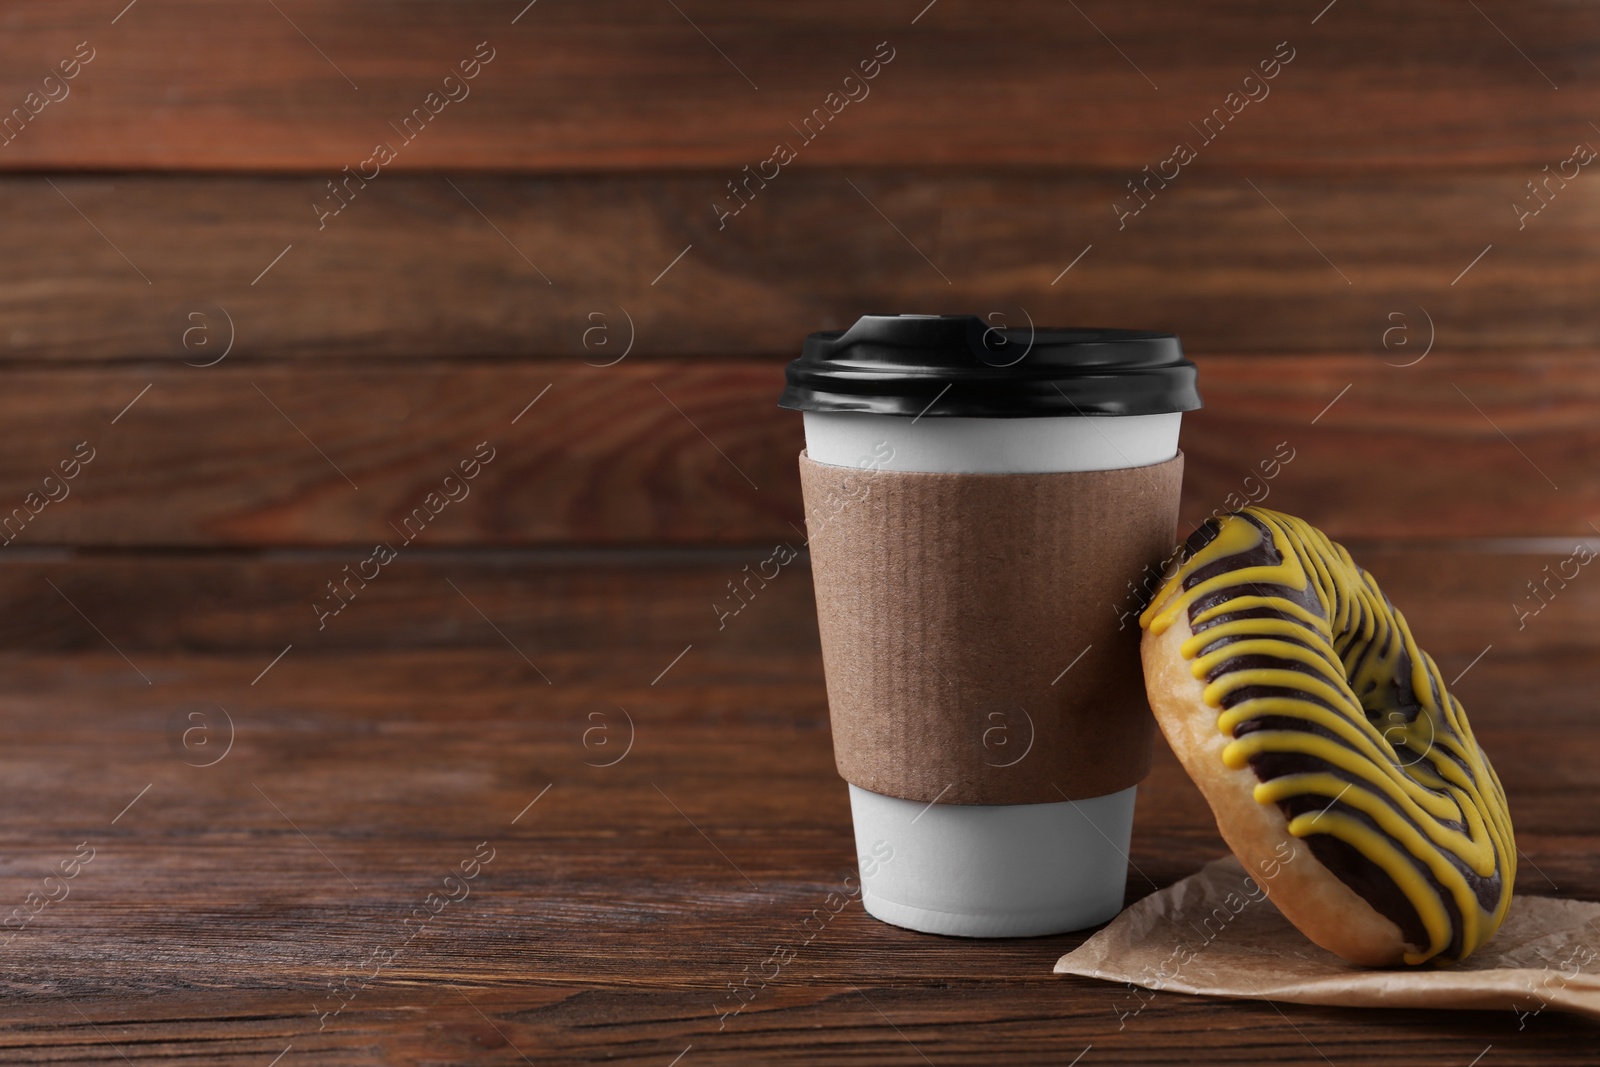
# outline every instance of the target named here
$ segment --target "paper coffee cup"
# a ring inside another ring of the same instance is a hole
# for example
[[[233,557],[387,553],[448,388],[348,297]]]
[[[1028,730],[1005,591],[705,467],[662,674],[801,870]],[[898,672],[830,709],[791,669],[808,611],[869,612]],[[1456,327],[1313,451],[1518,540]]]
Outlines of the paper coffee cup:
[[[1078,929],[1108,920],[1122,908],[1137,780],[1147,771],[1152,725],[1139,670],[1136,616],[1143,590],[1174,540],[1181,464],[1177,449],[1181,412],[1199,407],[1192,368],[1172,335],[1100,330],[997,330],[967,316],[866,316],[848,331],[811,335],[802,358],[792,363],[782,405],[804,411],[807,451],[801,461],[836,758],[849,787],[866,910],[883,921],[925,932],[978,937],[1031,936]]]

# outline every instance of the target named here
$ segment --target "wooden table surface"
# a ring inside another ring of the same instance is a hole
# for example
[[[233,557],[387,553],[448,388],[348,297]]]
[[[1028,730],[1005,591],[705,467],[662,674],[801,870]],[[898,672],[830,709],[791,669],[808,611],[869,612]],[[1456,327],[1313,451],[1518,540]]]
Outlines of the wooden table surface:
[[[61,1063],[396,1064],[1016,1063],[1531,1064],[1596,1062],[1600,1027],[1553,1014],[1345,1010],[1156,993],[1136,1016],[1128,988],[1050,973],[1054,961],[1086,935],[975,942],[917,934],[874,921],[853,901],[809,940],[798,924],[841,886],[854,858],[845,787],[833,768],[808,573],[797,567],[720,633],[700,602],[748,553],[663,553],[619,567],[539,556],[414,558],[381,604],[352,603],[350,622],[456,635],[391,651],[264,629],[261,647],[176,653],[155,647],[156,617],[178,614],[211,631],[250,565],[220,564],[208,580],[188,563],[145,561],[148,586],[126,579],[111,636],[8,655],[0,672],[7,711],[0,888],[23,911],[53,896],[4,946],[7,999],[0,1011],[0,1061]],[[1589,712],[1600,662],[1568,623],[1594,608],[1581,588],[1519,635],[1488,611],[1520,556],[1373,549],[1367,555],[1451,677],[1470,663],[1485,632],[1497,641],[1456,686],[1510,794],[1523,854],[1518,891],[1600,900],[1600,819],[1595,801],[1600,726]],[[1128,900],[1189,874],[1224,849],[1198,793],[1163,746],[1139,797]],[[133,561],[29,561],[2,570],[53,583],[92,617],[85,580]],[[794,959],[735,1014],[730,984],[758,975],[776,944],[795,946]],[[317,559],[253,565],[318,567]]]

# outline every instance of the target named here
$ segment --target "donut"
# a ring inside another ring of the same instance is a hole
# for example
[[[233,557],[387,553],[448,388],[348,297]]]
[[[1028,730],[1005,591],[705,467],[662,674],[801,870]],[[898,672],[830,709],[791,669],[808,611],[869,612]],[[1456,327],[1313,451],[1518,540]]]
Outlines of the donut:
[[[1432,659],[1418,647],[1405,620],[1343,547],[1303,520],[1263,508],[1249,507],[1203,523],[1173,557],[1177,565],[1141,616],[1141,655],[1151,708],[1170,745],[1214,811],[1222,837],[1286,918],[1314,943],[1352,963],[1369,967],[1460,961],[1488,941],[1507,914],[1517,855],[1504,789]]]

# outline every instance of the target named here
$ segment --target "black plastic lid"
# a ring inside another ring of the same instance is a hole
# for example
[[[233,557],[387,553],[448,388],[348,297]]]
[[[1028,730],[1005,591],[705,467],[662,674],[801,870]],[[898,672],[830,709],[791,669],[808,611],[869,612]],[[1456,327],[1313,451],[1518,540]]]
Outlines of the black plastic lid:
[[[976,316],[865,315],[848,330],[812,333],[805,341],[801,357],[788,364],[780,407],[806,411],[847,411],[916,417],[1033,417],[1075,415],[1133,415],[1181,412],[1200,408],[1195,366],[1183,357],[1179,339],[1173,334],[1111,329],[995,328]]]

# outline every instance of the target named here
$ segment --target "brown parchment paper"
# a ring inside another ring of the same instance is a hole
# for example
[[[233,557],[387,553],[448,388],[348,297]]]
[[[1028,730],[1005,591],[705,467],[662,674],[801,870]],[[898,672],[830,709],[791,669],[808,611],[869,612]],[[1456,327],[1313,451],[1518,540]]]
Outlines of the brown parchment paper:
[[[1235,858],[1230,857],[1209,863],[1203,870],[1134,904],[1077,949],[1060,958],[1053,970],[1156,990],[1325,1005],[1516,1011],[1523,1023],[1543,1010],[1572,1012],[1600,1020],[1600,904],[1538,896],[1515,895],[1505,922],[1487,945],[1460,963],[1435,969],[1371,969],[1352,966],[1308,941],[1270,903],[1270,882],[1251,880]],[[1135,1013],[1144,1002],[1131,995],[1127,1007]]]
[[[1142,467],[1103,471],[1014,474],[924,473],[861,469],[816,463],[803,452],[799,460],[837,768],[846,781],[877,793],[915,801],[954,804],[1056,803],[1113,793],[1138,783],[1148,771],[1154,729],[1139,659],[1136,590],[1172,549],[1184,457]]]

